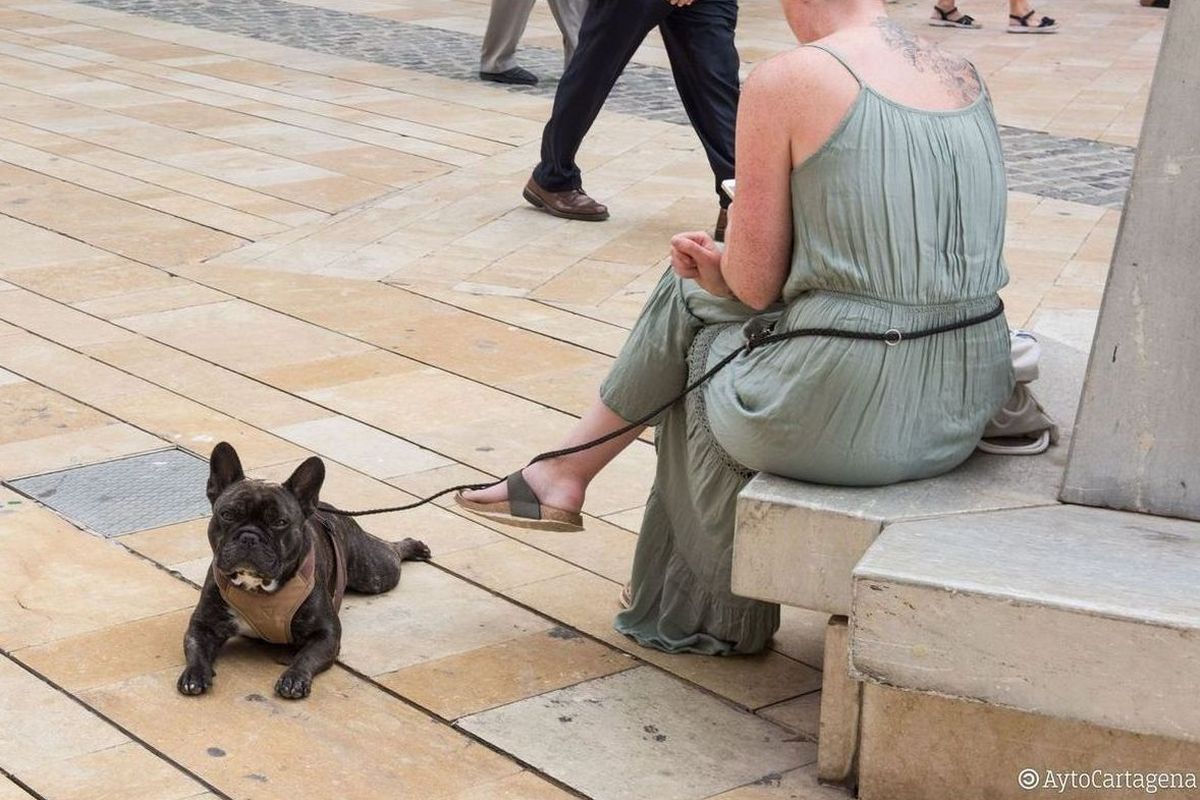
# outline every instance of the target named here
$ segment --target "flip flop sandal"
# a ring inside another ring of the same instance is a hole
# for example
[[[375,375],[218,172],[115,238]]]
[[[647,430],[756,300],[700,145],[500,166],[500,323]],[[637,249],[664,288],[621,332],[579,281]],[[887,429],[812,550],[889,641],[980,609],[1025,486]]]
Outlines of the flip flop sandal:
[[[1163,8],[1170,8],[1170,0],[1140,0],[1140,5],[1144,7]]]
[[[1037,26],[1030,25],[1029,20],[1037,13],[1034,9],[1023,16],[1009,15],[1010,21],[1008,28],[1008,33],[1021,34],[1045,34],[1058,32],[1058,23],[1052,18],[1043,16]]]
[[[935,5],[934,10],[938,16],[928,19],[928,25],[936,27],[941,27],[971,29],[978,29],[983,27],[969,15],[964,14],[955,19],[949,19],[953,15],[959,13],[957,6],[948,11],[944,11]]]
[[[541,503],[519,471],[507,477],[508,500],[499,502],[483,503],[467,500],[460,492],[454,496],[456,504],[470,512],[495,521],[519,527],[548,531],[575,532],[583,530],[583,521],[580,513],[540,504]]]
[[[631,583],[626,583],[623,587],[619,595],[618,601],[621,608],[627,610],[631,608],[633,604],[632,589]]]

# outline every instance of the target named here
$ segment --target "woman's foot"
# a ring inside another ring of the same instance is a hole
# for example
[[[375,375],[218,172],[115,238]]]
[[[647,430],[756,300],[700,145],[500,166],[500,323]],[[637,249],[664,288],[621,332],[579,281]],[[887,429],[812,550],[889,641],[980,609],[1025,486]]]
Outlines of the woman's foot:
[[[962,28],[969,29],[977,29],[982,26],[970,16],[961,12],[952,2],[946,3],[939,2],[934,7],[934,13],[929,22],[930,26],[939,27]]]
[[[1058,31],[1058,24],[1053,18],[1038,14],[1027,1],[1010,4],[1010,12],[1008,32],[1013,33],[1052,33]]]
[[[580,512],[583,504],[586,485],[556,464],[553,459],[526,466],[520,473],[541,504],[573,512]],[[508,501],[508,486],[504,481],[490,488],[462,493],[463,499],[476,503],[495,503]]]

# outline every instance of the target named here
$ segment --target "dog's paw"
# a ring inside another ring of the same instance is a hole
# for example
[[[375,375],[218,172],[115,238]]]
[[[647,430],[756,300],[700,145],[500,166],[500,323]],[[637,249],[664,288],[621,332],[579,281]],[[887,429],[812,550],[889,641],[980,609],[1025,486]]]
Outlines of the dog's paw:
[[[213,673],[211,669],[199,667],[187,667],[181,674],[177,682],[178,691],[182,694],[192,696],[201,695],[211,688]]]
[[[424,542],[411,538],[407,538],[395,544],[396,551],[398,552],[402,560],[429,561],[432,556],[430,549]]]
[[[311,693],[312,680],[311,676],[293,670],[289,670],[280,677],[275,687],[276,693],[281,697],[288,699],[303,699]]]

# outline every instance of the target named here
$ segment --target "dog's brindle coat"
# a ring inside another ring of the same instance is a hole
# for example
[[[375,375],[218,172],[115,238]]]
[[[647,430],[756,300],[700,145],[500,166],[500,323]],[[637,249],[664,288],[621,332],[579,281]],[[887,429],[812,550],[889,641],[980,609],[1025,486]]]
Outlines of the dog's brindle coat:
[[[309,458],[281,485],[246,478],[234,447],[222,441],[212,452],[207,492],[213,511],[207,533],[214,557],[184,639],[187,666],[177,682],[181,694],[201,695],[212,686],[215,659],[221,646],[232,636],[253,630],[222,597],[213,576],[216,570],[240,586],[269,594],[293,579],[311,548],[315,548],[315,586],[291,619],[290,634],[299,651],[274,688],[281,697],[296,699],[309,695],[313,677],[332,666],[340,648],[341,627],[333,599],[336,569],[330,536],[339,537],[344,555],[348,589],[369,595],[388,591],[398,585],[402,560],[427,560],[431,554],[423,543],[409,538],[393,545],[366,532],[352,518],[325,513],[330,529],[326,533],[314,516],[320,507],[319,494],[326,470],[320,458]]]

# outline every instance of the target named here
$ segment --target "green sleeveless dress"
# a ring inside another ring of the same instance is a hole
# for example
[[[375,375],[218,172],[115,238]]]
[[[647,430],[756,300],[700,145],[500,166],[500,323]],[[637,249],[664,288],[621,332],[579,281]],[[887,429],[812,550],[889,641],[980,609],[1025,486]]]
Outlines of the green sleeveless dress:
[[[729,589],[736,496],[757,470],[805,481],[850,486],[880,485],[934,476],[952,469],[971,455],[987,421],[1007,399],[1013,386],[1007,325],[1003,316],[985,323],[891,346],[878,342],[819,337],[787,340],[738,357],[711,381],[657,419],[657,471],[637,544],[632,578],[633,606],[616,617],[615,628],[645,645],[671,652],[748,653],[764,649],[779,624],[779,606],[734,596]],[[793,252],[780,306],[761,314],[735,301],[717,298],[668,270],[652,294],[600,392],[605,404],[625,419],[634,419],[677,395],[688,382],[744,343],[747,324],[771,323],[780,331],[810,326],[874,332],[920,330],[977,316],[993,309],[1008,277],[1002,254],[1006,206],[1005,174],[997,126],[986,92],[964,109],[931,112],[898,104],[873,91],[839,55],[821,46],[860,81],[859,95],[825,145],[792,171]]]

